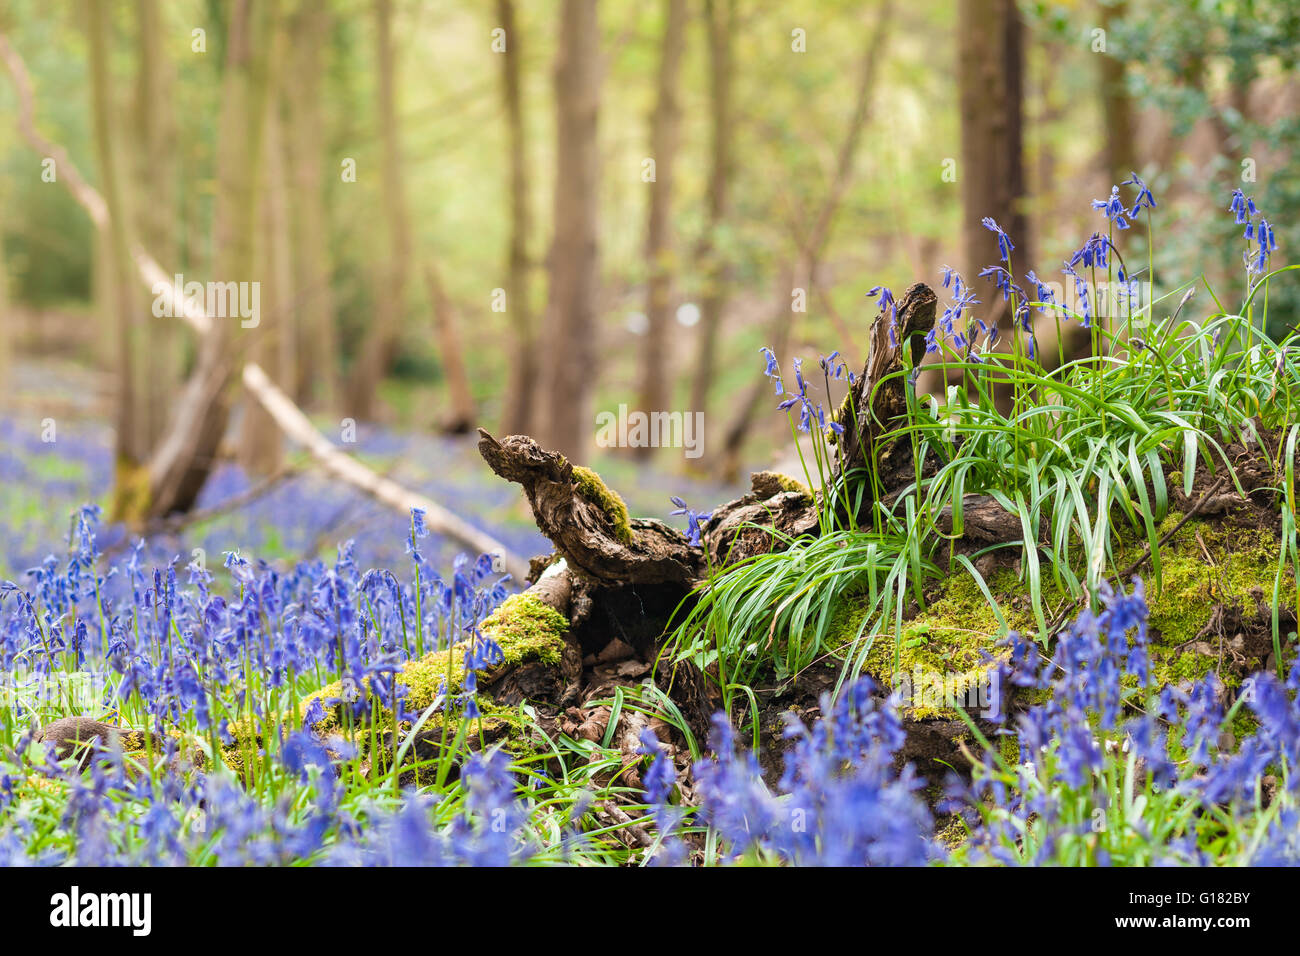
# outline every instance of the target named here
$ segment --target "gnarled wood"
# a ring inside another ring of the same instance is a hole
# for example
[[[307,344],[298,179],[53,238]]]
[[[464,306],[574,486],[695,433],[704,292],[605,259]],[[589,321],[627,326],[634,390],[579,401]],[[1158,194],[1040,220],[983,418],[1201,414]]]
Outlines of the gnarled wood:
[[[499,440],[480,427],[479,452],[496,474],[523,487],[540,530],[552,541],[571,568],[594,581],[610,584],[641,583],[676,583],[687,587],[702,574],[703,552],[688,545],[683,535],[656,519],[638,519],[630,522],[631,542],[621,541],[615,521],[602,505],[581,495],[572,464],[562,454],[544,449],[529,436],[510,436]]]
[[[854,384],[846,410],[851,410],[842,423],[846,430],[840,440],[841,456],[838,473],[847,475],[858,469],[874,470],[879,487],[886,493],[915,478],[911,439],[907,436],[884,437],[906,421],[909,394],[913,387],[905,375],[904,349],[911,348],[911,365],[917,368],[924,353],[924,336],[934,327],[937,299],[933,291],[923,283],[915,283],[898,299],[896,321],[884,308],[872,323],[869,352],[862,374]]]

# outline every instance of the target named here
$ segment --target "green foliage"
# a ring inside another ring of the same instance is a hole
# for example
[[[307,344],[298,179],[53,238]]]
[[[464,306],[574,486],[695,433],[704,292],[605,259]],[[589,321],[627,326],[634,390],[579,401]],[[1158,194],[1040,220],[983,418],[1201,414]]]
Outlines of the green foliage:
[[[705,668],[715,664],[720,686],[748,683],[765,673],[785,679],[829,654],[842,662],[842,681],[867,669],[881,677],[897,671],[932,640],[929,624],[905,625],[915,615],[926,621],[926,578],[969,573],[1003,635],[1009,628],[999,600],[974,568],[979,554],[958,554],[946,544],[963,536],[967,496],[990,500],[1019,522],[1022,537],[993,546],[1019,551],[1019,582],[1032,631],[1045,643],[1059,623],[1058,610],[1094,603],[1105,580],[1140,568],[1160,609],[1169,544],[1170,480],[1191,498],[1199,473],[1219,478],[1221,490],[1244,490],[1224,448],[1238,444],[1267,461],[1283,488],[1281,548],[1268,545],[1273,566],[1260,568],[1256,548],[1234,555],[1254,587],[1272,580],[1273,644],[1279,668],[1283,641],[1278,622],[1285,589],[1294,586],[1297,555],[1293,477],[1300,371],[1288,342],[1276,343],[1261,331],[1268,326],[1270,284],[1283,270],[1248,273],[1249,291],[1236,311],[1227,311],[1205,284],[1215,307],[1197,319],[1180,317],[1190,283],[1138,308],[1128,296],[1105,325],[1093,317],[1090,354],[1045,369],[1027,320],[1018,318],[1009,354],[954,346],[939,337],[940,371],[962,384],[909,410],[907,420],[881,439],[910,438],[916,462],[937,458],[940,467],[897,492],[889,508],[877,501],[861,525],[876,531],[836,530],[714,573],[674,633],[673,648]],[[1010,312],[1023,318],[1035,307],[1067,322],[1086,319],[1054,301],[1032,301],[1017,285],[1008,289]],[[1212,601],[1191,601],[1185,563],[1171,582],[1179,601],[1180,635],[1191,625],[1181,612],[1214,607]],[[1132,273],[1114,244],[1094,236],[1112,250],[1106,278]],[[888,652],[876,644],[880,635],[892,637]]]

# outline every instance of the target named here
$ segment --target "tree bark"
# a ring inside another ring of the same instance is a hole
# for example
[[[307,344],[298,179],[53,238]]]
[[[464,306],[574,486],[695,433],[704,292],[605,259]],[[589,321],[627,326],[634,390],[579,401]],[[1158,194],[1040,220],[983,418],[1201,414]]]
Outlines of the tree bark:
[[[651,155],[655,165],[655,179],[651,184],[644,258],[648,271],[646,295],[647,328],[642,357],[639,408],[647,412],[666,411],[670,400],[671,380],[667,361],[672,273],[671,211],[674,181],[674,166],[679,137],[680,113],[678,78],[684,43],[686,0],[664,0],[665,18],[657,83],[657,97],[651,120]],[[648,458],[655,449],[647,443],[633,450],[637,458]]]
[[[267,281],[263,282],[261,300],[263,307],[258,327],[247,331],[253,340],[252,357],[268,372],[279,387],[291,390],[296,382],[292,271],[290,247],[284,133],[279,110],[280,91],[273,88],[266,126],[265,187],[263,192],[259,230],[262,234]],[[249,474],[266,476],[280,470],[284,464],[284,437],[272,417],[249,395],[245,403],[239,439],[240,463]],[[276,37],[272,60],[277,61],[284,51],[285,37],[282,30]]]
[[[139,518],[140,470],[150,451],[146,423],[141,419],[137,359],[142,350],[138,311],[134,304],[133,284],[129,280],[131,243],[123,182],[119,177],[118,150],[113,127],[114,108],[109,61],[110,26],[105,0],[87,0],[86,23],[91,79],[91,105],[95,142],[108,219],[97,248],[107,256],[102,273],[106,295],[99,305],[109,311],[108,323],[114,330],[117,385],[114,420],[115,432],[115,465],[112,516],[122,521]]]
[[[789,489],[773,474],[762,471],[751,476],[751,494],[716,507],[702,529],[702,547],[691,547],[681,533],[654,519],[628,519],[620,498],[602,486],[593,489],[590,472],[583,476],[567,456],[546,448],[529,436],[496,438],[480,428],[479,453],[497,475],[522,486],[539,528],[553,543],[570,570],[596,588],[666,584],[688,589],[702,582],[711,571],[784,546],[789,538],[818,532],[818,500],[807,492]],[[897,344],[890,343],[889,318],[883,310],[872,323],[868,357],[854,387],[856,420],[845,421],[838,475],[866,481],[863,469],[870,468],[876,474],[875,488],[883,502],[916,479],[910,437],[893,434],[906,420],[911,383],[902,374],[905,351],[923,352],[925,334],[934,326],[937,297],[928,286],[916,282],[898,300]]]
[[[303,0],[289,22],[293,42],[287,56],[292,81],[284,84],[289,135],[285,138],[290,174],[289,193],[292,198],[290,217],[292,233],[294,308],[297,358],[296,383],[292,391],[300,404],[334,410],[338,404],[340,367],[324,190],[322,95],[323,53],[331,22],[329,6],[316,0]]]
[[[1106,31],[1107,49],[1099,59],[1099,82],[1106,130],[1103,156],[1109,181],[1116,184],[1129,177],[1130,173],[1137,170],[1134,134],[1133,103],[1126,86],[1126,62],[1118,56],[1113,44],[1113,24],[1124,17],[1127,4],[1122,1],[1114,5],[1102,4],[1102,26]]]
[[[709,52],[710,114],[710,166],[707,199],[708,217],[704,233],[696,251],[696,260],[702,269],[704,286],[701,298],[698,344],[689,409],[707,414],[710,388],[715,374],[717,345],[725,305],[730,272],[725,251],[719,249],[718,236],[727,213],[733,132],[732,91],[732,42],[735,16],[734,0],[706,0],[705,7]]]
[[[511,322],[514,338],[505,403],[503,427],[506,434],[524,434],[532,430],[538,373],[538,365],[529,278],[531,266],[528,249],[531,231],[530,186],[526,130],[523,118],[520,70],[521,59],[520,32],[516,26],[514,0],[497,0],[497,14],[500,26],[505,31],[507,47],[502,56],[502,89],[508,131],[510,180],[510,234],[507,253],[506,309]]]
[[[135,160],[134,193],[143,199],[136,204],[136,234],[143,245],[166,262],[179,265],[176,223],[178,208],[176,126],[173,114],[173,79],[171,65],[163,43],[165,28],[158,0],[141,0],[137,5],[137,66],[134,110]],[[164,434],[171,398],[182,382],[182,331],[171,318],[146,315],[147,335],[139,358],[142,374],[138,408],[143,439],[151,449]],[[125,280],[134,287],[134,277]]]
[[[389,369],[403,318],[411,248],[410,228],[406,213],[396,99],[396,68],[392,29],[392,0],[376,0],[378,96],[377,108],[381,134],[382,173],[381,190],[387,233],[387,262],[378,272],[376,286],[376,318],[362,344],[352,381],[351,410],[355,417],[365,419],[374,418],[378,386]]]
[[[236,0],[231,10],[219,126],[218,191],[215,218],[216,249],[215,278],[223,282],[254,281],[256,231],[261,187],[269,76],[269,52],[275,14],[275,0]],[[209,316],[210,327],[200,343],[196,367],[182,392],[172,425],[151,458],[149,517],[154,518],[191,509],[216,460],[230,412],[230,382],[235,366],[235,330],[240,318]]]
[[[548,260],[550,279],[544,326],[552,337],[544,346],[538,403],[537,430],[548,446],[568,455],[580,455],[588,445],[596,328],[598,162],[597,132],[599,99],[600,63],[596,0],[564,0],[555,70],[557,134],[556,167],[553,212],[554,233]]]
[[[1016,246],[1012,261],[1015,268],[1032,264],[1031,244],[1023,204],[1025,188],[1022,162],[1023,30],[1015,0],[958,0],[958,58],[962,160],[959,175],[962,196],[963,276],[973,284],[982,268],[996,261],[993,235],[981,225],[983,217],[992,217],[1012,238]],[[1006,307],[999,296],[984,295],[993,320],[1006,319]]]

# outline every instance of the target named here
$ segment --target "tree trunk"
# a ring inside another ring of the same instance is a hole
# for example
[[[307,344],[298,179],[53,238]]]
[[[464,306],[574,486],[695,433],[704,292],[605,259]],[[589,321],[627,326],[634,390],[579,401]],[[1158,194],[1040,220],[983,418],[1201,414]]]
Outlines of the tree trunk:
[[[508,271],[506,307],[514,334],[513,354],[510,361],[503,425],[506,434],[523,434],[532,430],[534,402],[537,388],[538,368],[529,277],[531,266],[528,250],[531,228],[529,173],[526,132],[523,118],[520,79],[521,50],[513,0],[497,0],[497,14],[500,27],[505,30],[507,49],[501,56],[503,90],[510,156],[510,236],[508,246]]]
[[[289,213],[292,235],[295,338],[298,361],[293,395],[305,406],[335,409],[339,398],[339,350],[328,243],[328,227],[324,202],[323,123],[321,111],[323,66],[322,55],[332,19],[327,3],[303,0],[291,19],[292,43],[288,58],[291,81],[284,83],[289,133],[285,138],[290,174],[289,192],[293,199]]]
[[[222,282],[256,281],[254,239],[257,231],[269,82],[269,52],[273,31],[275,0],[237,0],[232,6],[227,40],[218,141],[217,174],[218,193],[215,214],[216,259],[212,279]],[[236,345],[247,346],[247,338],[237,342],[235,331],[246,332],[239,316],[210,316],[211,326],[200,342],[196,366],[180,397],[173,422],[150,463],[151,490],[150,518],[191,509],[216,460],[229,416],[231,378],[234,370]]]
[[[435,335],[448,387],[448,413],[439,426],[445,431],[452,434],[463,434],[473,428],[476,413],[474,401],[464,360],[464,355],[455,310],[447,296],[436,264],[430,262],[425,269],[435,327]]]
[[[161,262],[172,268],[180,268],[176,228],[177,202],[176,124],[173,119],[173,97],[171,67],[163,45],[164,27],[158,0],[141,0],[137,5],[137,66],[134,110],[135,136],[135,195],[142,198],[136,205],[136,236]],[[181,360],[182,330],[172,318],[146,315],[143,320],[149,332],[138,360],[142,371],[139,403],[140,427],[150,448],[160,439],[166,427],[171,400],[182,381]],[[134,288],[133,277],[125,280]]]
[[[258,326],[246,333],[253,339],[252,358],[272,376],[276,386],[286,390],[291,389],[296,379],[295,365],[292,269],[289,234],[284,134],[278,107],[278,91],[273,94],[266,125],[265,169],[266,174],[259,228],[267,279],[262,286],[262,314]],[[284,443],[281,431],[265,409],[250,396],[246,396],[244,416],[241,423],[239,452],[241,465],[251,474],[268,475],[282,469],[284,462]],[[285,48],[283,35],[276,38],[276,56]]]
[[[114,330],[117,389],[114,418],[115,432],[115,467],[112,515],[115,519],[136,520],[141,516],[141,465],[147,458],[150,444],[145,422],[141,420],[137,360],[140,351],[139,309],[135,309],[130,255],[129,214],[125,207],[125,191],[119,175],[117,148],[113,125],[114,109],[109,61],[110,26],[105,0],[88,0],[86,24],[91,76],[91,105],[96,150],[109,220],[97,248],[106,254],[103,272],[106,296],[101,302],[111,313],[105,317]]]
[[[678,97],[678,78],[684,43],[686,0],[664,0],[665,18],[657,83],[657,100],[651,119],[651,151],[655,172],[650,195],[644,258],[648,269],[646,297],[647,331],[642,356],[639,408],[649,413],[669,410],[671,379],[667,363],[672,275],[671,211],[674,179],[674,162],[679,140],[680,108]],[[637,457],[648,458],[655,450],[647,442],[633,450]]]
[[[386,258],[377,275],[375,322],[364,338],[352,381],[351,410],[355,418],[374,418],[378,386],[389,369],[403,317],[411,244],[402,178],[402,163],[396,104],[396,69],[392,30],[392,0],[376,0],[378,95],[377,105],[381,136],[382,171],[381,190],[388,241]]]
[[[1023,40],[1021,20],[1014,0],[959,0],[958,57],[962,159],[960,175],[963,209],[963,276],[973,284],[982,268],[996,261],[994,236],[981,224],[984,217],[992,217],[1011,237],[1016,246],[1012,264],[1015,269],[1031,268],[1033,263],[1023,205],[1022,130]],[[990,320],[1005,319],[1007,310],[999,295],[981,295],[990,310]]]
[[[549,446],[571,456],[579,454],[589,445],[589,407],[593,381],[597,266],[598,143],[597,132],[600,72],[596,0],[564,0],[555,72],[557,127],[556,171],[553,218],[554,232],[548,263],[550,278],[544,327],[552,337],[542,347],[545,361],[540,377],[538,432]]]
[[[1113,5],[1102,5],[1102,25],[1106,32],[1107,49],[1099,59],[1099,79],[1105,126],[1104,161],[1109,182],[1118,184],[1137,169],[1134,136],[1133,103],[1126,86],[1126,62],[1118,56],[1113,44],[1113,23],[1122,20],[1126,11],[1126,1]]]
[[[8,382],[13,360],[12,355],[14,337],[14,321],[10,311],[8,276],[6,265],[3,240],[6,211],[3,194],[0,194],[0,381]],[[0,403],[3,403],[4,396],[0,395]]]
[[[732,35],[734,27],[734,0],[705,0],[709,53],[710,101],[710,166],[707,197],[708,220],[695,256],[704,276],[704,288],[701,296],[698,346],[689,407],[691,411],[707,413],[710,387],[715,373],[717,345],[727,294],[729,275],[726,253],[718,248],[718,237],[727,209],[733,132],[732,109]]]

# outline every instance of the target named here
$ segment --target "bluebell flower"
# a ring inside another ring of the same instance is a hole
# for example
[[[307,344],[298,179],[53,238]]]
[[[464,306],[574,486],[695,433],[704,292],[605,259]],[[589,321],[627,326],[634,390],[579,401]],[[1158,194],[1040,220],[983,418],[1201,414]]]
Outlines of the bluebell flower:
[[[1157,203],[1145,182],[1140,178],[1136,172],[1132,172],[1130,178],[1120,185],[1133,185],[1137,191],[1137,195],[1129,212],[1129,217],[1135,219],[1143,208],[1152,209],[1156,207]]]
[[[670,514],[674,516],[685,516],[688,522],[687,535],[689,546],[698,547],[702,545],[701,533],[704,526],[711,518],[711,512],[698,512],[690,509],[682,498],[675,496],[671,496],[670,500],[676,507]]]
[[[773,381],[775,389],[775,394],[779,396],[783,393],[784,388],[781,377],[779,364],[773,351],[769,348],[764,347],[760,350],[766,359],[766,366],[764,375]]]
[[[1229,210],[1235,214],[1235,224],[1245,224],[1256,215],[1258,211],[1252,198],[1246,197],[1240,188],[1235,188],[1231,196]]]
[[[1119,194],[1118,186],[1113,186],[1109,198],[1104,200],[1093,200],[1091,204],[1094,209],[1101,210],[1105,218],[1121,231],[1129,228],[1129,224],[1125,215],[1126,211]]]
[[[1015,247],[1009,236],[991,217],[986,217],[981,220],[984,227],[996,235],[999,255],[1002,260],[1006,261]]]
[[[1008,300],[1013,293],[1024,299],[1024,291],[1015,283],[1012,275],[1002,265],[991,265],[982,270],[977,276],[981,278],[987,278],[994,282],[997,291],[1002,294],[1004,301]]]
[[[868,291],[867,297],[877,299],[878,305],[883,315],[887,316],[889,323],[889,341],[895,349],[898,345],[897,334],[897,306],[892,292],[889,288],[882,286],[875,286]]]
[[[1071,257],[1068,264],[1071,268],[1081,264],[1086,267],[1106,268],[1108,264],[1108,253],[1111,245],[1107,238],[1099,233],[1094,233]]]

